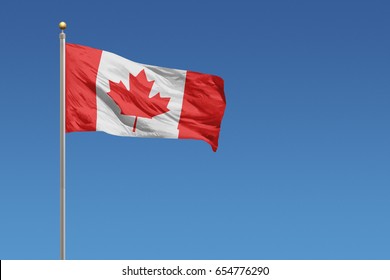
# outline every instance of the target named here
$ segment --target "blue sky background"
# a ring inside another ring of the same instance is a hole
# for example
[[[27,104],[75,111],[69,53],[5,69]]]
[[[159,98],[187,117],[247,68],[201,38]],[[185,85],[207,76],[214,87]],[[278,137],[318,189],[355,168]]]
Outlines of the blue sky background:
[[[59,55],[58,24],[62,19],[68,23],[67,41],[110,51],[132,60],[148,64],[215,74],[224,78],[227,103],[217,154],[203,141],[123,138],[101,133],[75,133],[67,135],[67,259],[390,259],[390,78],[390,1],[81,1],[64,1],[2,1],[0,5],[0,66],[1,98],[0,123],[1,129],[0,162],[0,259],[59,259]]]

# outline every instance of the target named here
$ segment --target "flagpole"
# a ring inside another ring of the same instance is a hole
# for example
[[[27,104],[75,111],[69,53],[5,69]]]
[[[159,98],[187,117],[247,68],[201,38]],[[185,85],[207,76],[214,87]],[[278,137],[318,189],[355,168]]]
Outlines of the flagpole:
[[[66,23],[62,21],[59,25],[61,32],[59,36],[60,40],[60,259],[65,261],[65,143],[66,145],[65,138],[65,40],[66,36],[64,32],[66,28]]]

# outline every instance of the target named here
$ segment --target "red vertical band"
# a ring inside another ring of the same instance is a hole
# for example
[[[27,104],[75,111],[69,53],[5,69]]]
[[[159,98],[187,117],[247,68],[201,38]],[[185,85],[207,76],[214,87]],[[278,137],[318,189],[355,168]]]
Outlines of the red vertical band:
[[[210,144],[214,152],[217,150],[221,123],[225,109],[226,103],[224,92],[224,82],[222,78],[216,76],[189,71],[187,71],[186,78],[182,110],[178,127],[179,131],[179,138],[187,138],[203,140]]]
[[[101,50],[91,48],[73,44],[66,44],[66,132],[81,131],[96,131],[96,125],[97,113],[96,104],[96,80],[102,52]]]

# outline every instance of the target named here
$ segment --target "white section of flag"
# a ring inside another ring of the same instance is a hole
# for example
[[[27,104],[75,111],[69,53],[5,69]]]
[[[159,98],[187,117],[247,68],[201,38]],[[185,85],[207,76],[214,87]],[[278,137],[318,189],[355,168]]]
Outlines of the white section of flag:
[[[185,82],[186,76],[186,71],[147,65],[134,62],[109,52],[103,51],[98,71],[96,85],[97,113],[96,130],[120,136],[163,138],[178,138],[179,131],[178,125],[182,108]],[[151,119],[138,117],[135,133],[133,131],[135,116],[128,116],[122,115],[119,107],[107,93],[110,92],[109,80],[118,84],[121,80],[129,91],[129,72],[135,77],[144,69],[148,81],[155,81],[149,97],[153,97],[155,94],[160,93],[161,97],[171,97],[168,107],[169,111],[156,116]]]

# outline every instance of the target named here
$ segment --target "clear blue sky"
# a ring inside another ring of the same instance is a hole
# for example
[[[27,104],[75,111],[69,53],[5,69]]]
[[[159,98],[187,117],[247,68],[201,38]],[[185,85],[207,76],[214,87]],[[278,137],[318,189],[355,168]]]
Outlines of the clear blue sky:
[[[390,52],[390,1],[70,1],[2,1],[0,9],[1,144],[0,150],[0,259],[59,259],[59,21],[68,22],[67,41],[110,51],[132,60],[148,64],[215,74],[224,78],[227,106],[221,132],[219,149],[216,153],[203,141],[123,138],[101,133],[75,133],[67,135],[67,258],[72,259],[390,259]]]

